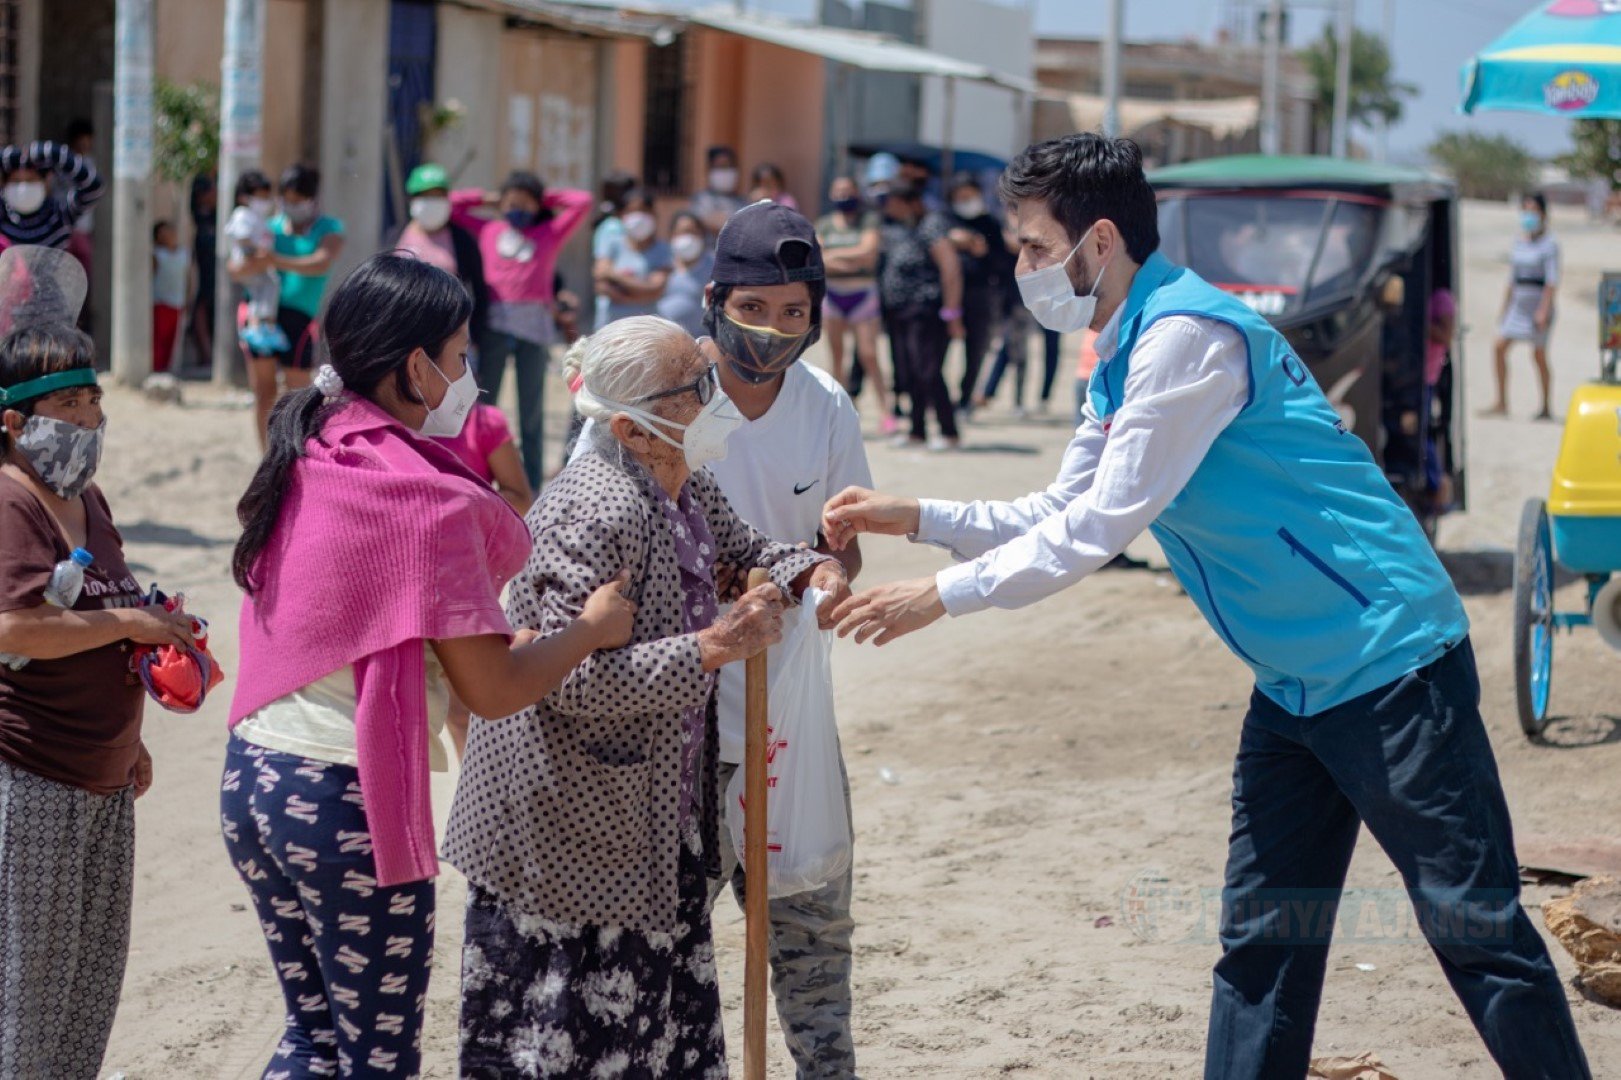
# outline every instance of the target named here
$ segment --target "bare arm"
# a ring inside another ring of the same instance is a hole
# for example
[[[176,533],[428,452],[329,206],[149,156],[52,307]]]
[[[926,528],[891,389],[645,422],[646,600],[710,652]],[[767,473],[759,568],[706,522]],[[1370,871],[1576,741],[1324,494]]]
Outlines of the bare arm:
[[[844,568],[848,581],[853,583],[863,567],[863,561],[858,540],[851,538],[841,550],[833,551],[827,540],[823,537],[814,548],[818,553],[829,555],[839,561]]]
[[[596,650],[624,645],[630,638],[636,606],[621,592],[630,577],[626,570],[592,592],[579,615],[545,638],[533,631],[521,631],[510,646],[504,636],[492,634],[432,642],[456,695],[474,712],[484,717],[504,717],[523,711],[555,691]]]
[[[494,450],[487,461],[498,491],[519,514],[527,514],[534,501],[534,495],[522,466],[521,456],[515,443],[509,440]]]
[[[49,605],[0,614],[0,651],[43,661],[73,656],[125,640],[152,645],[192,645],[189,617],[172,613],[159,606],[97,611],[72,611]]]
[[[879,232],[875,229],[862,230],[860,242],[854,246],[824,250],[824,260],[827,271],[836,274],[863,274],[875,271],[880,244]]]
[[[659,300],[664,294],[670,272],[666,269],[659,269],[651,272],[645,280],[629,275],[616,275],[615,281],[623,298],[631,302],[647,302]]]
[[[332,234],[323,238],[317,251],[307,256],[291,256],[275,255],[273,265],[278,269],[286,272],[312,276],[319,276],[329,272],[343,250],[345,238],[342,234]]]
[[[955,247],[949,239],[940,239],[930,246],[931,255],[940,273],[942,288],[942,307],[949,309],[960,310],[963,296],[963,282],[960,261]]]

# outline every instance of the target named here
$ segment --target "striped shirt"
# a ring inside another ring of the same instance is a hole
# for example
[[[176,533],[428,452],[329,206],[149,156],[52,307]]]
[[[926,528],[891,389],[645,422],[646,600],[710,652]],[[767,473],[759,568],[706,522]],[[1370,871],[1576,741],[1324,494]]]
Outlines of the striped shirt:
[[[39,209],[30,214],[20,214],[0,198],[0,236],[10,245],[28,244],[62,249],[67,245],[75,222],[79,215],[99,201],[104,192],[104,183],[94,167],[87,159],[70,151],[65,145],[43,140],[24,148],[10,145],[0,150],[0,172],[8,177],[20,168],[27,167],[58,177],[56,188]]]

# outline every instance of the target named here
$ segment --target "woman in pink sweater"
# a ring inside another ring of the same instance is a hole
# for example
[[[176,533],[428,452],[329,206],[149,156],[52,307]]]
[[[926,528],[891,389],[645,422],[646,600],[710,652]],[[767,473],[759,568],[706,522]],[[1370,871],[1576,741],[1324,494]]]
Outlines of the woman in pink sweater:
[[[315,385],[283,398],[270,417],[269,450],[238,509],[244,531],[235,553],[233,571],[243,590],[240,671],[220,805],[227,849],[251,895],[286,998],[287,1024],[269,1071],[293,1076],[419,1074],[420,1032],[432,951],[436,863],[428,773],[445,758],[436,733],[451,688],[480,716],[507,717],[547,695],[593,651],[627,642],[635,610],[615,582],[593,593],[570,625],[545,638],[510,631],[498,594],[529,555],[528,530],[506,501],[432,437],[457,435],[478,395],[467,361],[471,299],[454,276],[414,258],[380,254],[356,270],[333,295],[324,327],[331,362],[316,374]]]
[[[577,190],[547,190],[536,175],[520,171],[511,173],[497,193],[474,189],[452,193],[452,221],[477,237],[490,298],[488,325],[477,342],[477,384],[492,402],[498,398],[509,358],[515,368],[519,409],[520,448],[530,486],[538,490],[542,483],[544,438],[544,378],[551,345],[557,341],[555,278],[559,251],[591,211],[595,200],[589,192]]]

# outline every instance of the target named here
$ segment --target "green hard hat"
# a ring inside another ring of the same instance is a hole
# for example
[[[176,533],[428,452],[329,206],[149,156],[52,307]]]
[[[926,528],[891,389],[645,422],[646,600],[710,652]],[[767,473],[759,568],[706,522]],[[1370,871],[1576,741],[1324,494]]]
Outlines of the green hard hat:
[[[410,174],[406,184],[408,194],[414,196],[426,191],[441,189],[449,190],[450,185],[449,178],[443,166],[432,163],[425,163],[415,168]]]

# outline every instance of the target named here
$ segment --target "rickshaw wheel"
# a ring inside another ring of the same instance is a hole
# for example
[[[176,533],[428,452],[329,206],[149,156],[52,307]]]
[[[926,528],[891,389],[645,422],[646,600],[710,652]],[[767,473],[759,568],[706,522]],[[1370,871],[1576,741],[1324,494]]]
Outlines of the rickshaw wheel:
[[[1540,739],[1547,724],[1553,648],[1553,596],[1554,562],[1549,522],[1544,501],[1530,498],[1523,507],[1514,564],[1513,605],[1514,633],[1514,668],[1517,712],[1522,729],[1530,739]]]

